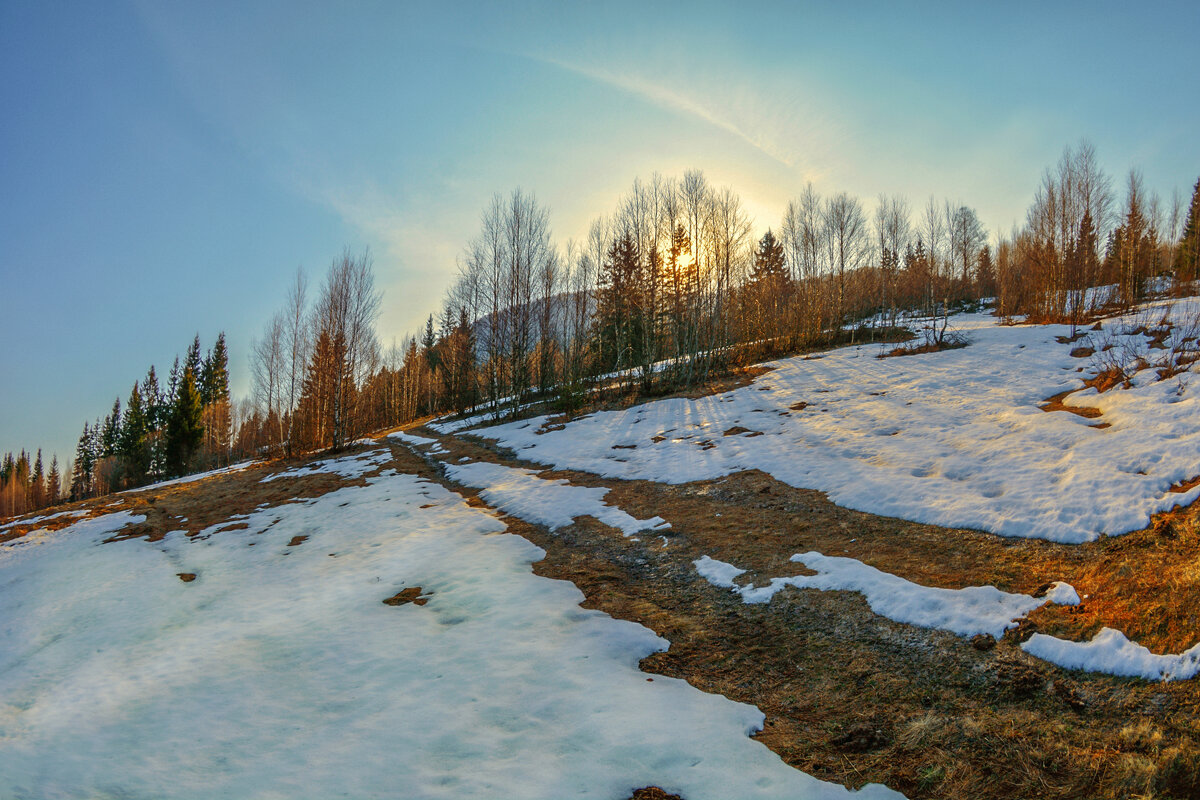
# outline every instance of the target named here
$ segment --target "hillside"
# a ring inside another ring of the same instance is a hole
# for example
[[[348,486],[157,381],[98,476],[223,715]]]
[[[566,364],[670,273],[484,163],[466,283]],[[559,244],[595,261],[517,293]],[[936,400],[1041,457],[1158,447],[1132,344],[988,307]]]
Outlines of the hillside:
[[[297,463],[260,463],[93,501],[0,526],[0,791],[5,796],[628,797],[647,786],[685,797],[1194,797],[1200,790],[1197,702],[1200,529],[1191,505],[1200,491],[1200,417],[1190,382],[1198,304],[1152,306],[1074,337],[1066,326],[1001,326],[990,316],[957,317],[967,347],[891,358],[875,344],[773,362],[747,385],[696,398],[671,398],[574,418],[543,417],[469,430],[437,423],[361,442],[344,454]]]

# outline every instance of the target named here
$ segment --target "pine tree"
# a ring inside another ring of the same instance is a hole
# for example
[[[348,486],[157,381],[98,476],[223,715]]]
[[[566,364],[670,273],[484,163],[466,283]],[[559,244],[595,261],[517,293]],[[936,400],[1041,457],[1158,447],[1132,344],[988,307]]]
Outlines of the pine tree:
[[[201,368],[200,388],[202,404],[207,406],[220,401],[228,402],[229,391],[228,358],[224,333],[220,332],[214,345],[204,359]]]
[[[77,445],[70,495],[73,500],[80,500],[91,495],[91,479],[95,458],[93,447],[93,437],[89,425],[85,422],[82,433]]]
[[[141,485],[144,481],[149,468],[150,455],[147,442],[149,430],[149,425],[138,384],[134,382],[122,425],[119,443],[119,454],[125,466],[128,477],[133,485]]]
[[[1179,277],[1184,280],[1194,280],[1200,277],[1200,178],[1195,185],[1188,211],[1183,234],[1179,244],[1176,262]]]
[[[31,478],[30,490],[31,500],[31,508],[36,509],[43,508],[46,504],[46,490],[45,477],[41,450],[39,447]]]
[[[194,381],[199,382],[202,372],[202,364],[200,340],[198,333],[194,337],[193,343],[189,347],[186,353],[183,366],[184,371],[190,369],[192,373]]]
[[[155,430],[161,428],[165,421],[162,419],[164,399],[161,392],[156,374],[155,367],[151,365],[141,387],[141,393],[148,429]]]
[[[598,369],[605,370],[627,368],[641,361],[642,326],[645,322],[638,310],[644,305],[639,302],[641,260],[638,245],[630,233],[626,232],[610,246],[599,276],[600,289],[598,298],[594,333],[597,340],[597,354],[600,361]]]
[[[164,427],[170,414],[170,410],[174,405],[177,397],[179,382],[181,374],[179,359],[176,355],[168,377],[168,388],[163,404],[163,417],[160,424]]]
[[[755,261],[751,276],[751,282],[758,284],[765,284],[775,287],[781,286],[787,277],[785,256],[783,246],[769,228],[759,242],[755,255]]]
[[[166,472],[171,475],[181,475],[186,473],[203,440],[204,429],[202,420],[203,412],[195,376],[191,369],[185,366],[180,379],[175,403],[172,408],[166,431],[165,460]]]
[[[52,458],[50,469],[47,479],[47,505],[55,505],[60,501],[62,491],[61,482],[61,477],[56,454]]]
[[[200,385],[201,403],[204,410],[205,448],[208,458],[218,464],[226,462],[231,442],[231,427],[229,393],[228,358],[224,333],[220,332],[214,345],[203,361]]]
[[[100,458],[109,458],[116,454],[121,424],[121,405],[119,397],[115,400],[111,414],[105,418],[100,437]]]

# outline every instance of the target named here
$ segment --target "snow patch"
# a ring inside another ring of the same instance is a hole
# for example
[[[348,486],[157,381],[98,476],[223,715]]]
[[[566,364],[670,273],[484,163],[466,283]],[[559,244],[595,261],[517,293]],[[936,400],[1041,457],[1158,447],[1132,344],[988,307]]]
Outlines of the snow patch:
[[[377,450],[364,453],[355,454],[312,462],[278,473],[274,473],[263,478],[260,482],[264,483],[283,478],[302,477],[322,473],[336,474],[348,478],[357,478],[376,469],[391,460],[392,456],[388,450]]]
[[[1110,628],[1104,628],[1088,642],[1069,641],[1045,634],[1036,633],[1022,645],[1022,649],[1034,656],[1065,668],[1162,681],[1191,679],[1200,673],[1200,644],[1178,654],[1157,655],[1145,647],[1130,640],[1121,632]]]
[[[791,560],[816,571],[816,575],[773,578],[766,586],[738,586],[732,579],[745,571],[730,564],[704,556],[694,563],[699,573],[716,586],[733,589],[747,603],[765,603],[785,587],[854,591],[863,595],[874,613],[900,623],[948,631],[964,637],[987,633],[998,638],[1034,609],[1046,603],[1078,604],[1078,597],[1071,585],[1059,582],[1047,597],[1041,599],[1022,594],[1004,592],[993,586],[977,586],[955,589],[924,586],[882,571],[851,558],[827,556],[817,552],[792,555]]]
[[[446,473],[449,478],[463,485],[481,489],[481,495],[486,502],[526,521],[544,525],[553,530],[571,525],[577,517],[588,515],[612,527],[620,529],[626,537],[643,530],[668,528],[669,524],[659,516],[643,520],[637,519],[617,507],[606,504],[603,500],[610,490],[606,488],[591,488],[570,485],[566,480],[540,478],[537,471],[509,467],[488,462],[473,462],[466,464],[446,464]]]

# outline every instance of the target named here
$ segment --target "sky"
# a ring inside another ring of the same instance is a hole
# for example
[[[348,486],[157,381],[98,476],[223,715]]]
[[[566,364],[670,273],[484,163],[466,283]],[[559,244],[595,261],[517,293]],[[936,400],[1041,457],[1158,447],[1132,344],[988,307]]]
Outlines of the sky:
[[[879,193],[904,193],[916,207],[932,195],[973,206],[994,236],[1021,221],[1042,173],[1068,145],[1087,137],[1112,175],[1140,168],[1150,189],[1187,198],[1200,172],[1200,85],[1196,80],[1200,3],[1129,4],[657,3],[182,3],[112,0],[104,3],[0,2],[0,316],[7,334],[0,348],[0,452],[28,449],[70,458],[84,422],[103,416],[154,363],[162,375],[198,333],[206,349],[223,330],[229,342],[233,396],[250,393],[248,345],[279,306],[298,268],[316,284],[336,256],[369,249],[384,298],[378,333],[385,344],[414,330],[437,308],[490,197],[521,187],[549,208],[555,241],[584,238],[590,220],[611,210],[637,177],[678,176],[692,167],[739,193],[759,232],[778,225],[785,206],[809,181],[822,193],[848,191],[871,208]]]

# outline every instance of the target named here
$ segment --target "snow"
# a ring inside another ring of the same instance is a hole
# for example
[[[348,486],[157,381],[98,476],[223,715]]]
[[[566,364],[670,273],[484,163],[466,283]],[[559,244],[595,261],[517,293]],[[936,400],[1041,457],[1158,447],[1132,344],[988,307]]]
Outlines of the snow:
[[[763,726],[763,713],[675,679],[639,672],[638,661],[668,644],[642,626],[579,607],[584,596],[570,583],[534,576],[530,565],[544,553],[437,484],[389,471],[305,502],[264,508],[242,517],[250,528],[197,539],[173,532],[154,544],[141,538],[101,544],[114,531],[141,518],[125,512],[89,519],[55,533],[35,532],[0,549],[0,797],[205,797],[620,798],[638,786],[656,784],[694,800],[736,798],[877,798],[898,796],[878,785],[853,793],[795,770],[748,735]],[[387,606],[380,601],[419,585],[428,605]],[[198,575],[190,584],[176,577],[184,571]],[[289,548],[292,536],[309,540]]]
[[[393,458],[388,450],[374,450],[366,452],[312,462],[278,473],[274,473],[263,478],[260,482],[264,483],[283,478],[302,477],[323,473],[335,474],[348,478],[357,478],[373,471]]]
[[[446,464],[446,474],[450,479],[463,485],[481,489],[481,496],[488,504],[529,522],[545,525],[553,531],[570,525],[580,516],[591,516],[605,524],[618,529],[627,537],[642,530],[668,528],[669,524],[659,516],[643,520],[637,519],[618,508],[602,502],[610,489],[572,486],[566,480],[541,478],[536,471],[509,467],[488,462],[474,462],[466,464]]]
[[[435,444],[437,440],[418,436],[402,431],[397,431],[387,435],[390,438],[395,439],[411,446],[423,446]]]
[[[514,409],[509,406],[512,398],[506,398],[498,403],[496,408],[455,420],[449,416],[427,424],[426,427],[443,435],[457,432],[478,425],[494,421],[506,415],[520,412],[537,405],[537,401],[525,403]]]
[[[734,582],[734,578],[746,572],[746,570],[738,568],[731,564],[713,559],[705,554],[699,559],[693,562],[699,574],[712,584],[719,587],[740,590],[739,586]]]
[[[1004,592],[993,586],[974,586],[956,589],[923,586],[877,569],[852,558],[827,556],[816,552],[792,555],[790,560],[816,571],[817,575],[774,578],[764,587],[739,586],[732,580],[745,571],[730,564],[704,556],[693,563],[701,575],[714,585],[734,590],[747,603],[765,603],[785,587],[854,591],[862,594],[874,613],[900,623],[948,631],[964,637],[987,633],[997,638],[1033,610],[1048,602],[1069,605],[1079,604],[1078,594],[1069,584],[1057,582],[1046,597],[1039,599],[1028,595]]]
[[[69,510],[46,515],[41,515],[28,518],[19,518],[13,519],[0,525],[0,531],[19,525],[33,525],[45,521],[60,518],[66,516],[78,517],[88,515],[88,510]]]
[[[773,362],[774,369],[743,388],[699,399],[672,398],[579,418],[558,429],[545,429],[546,417],[475,430],[536,463],[609,477],[678,483],[713,479],[743,470],[760,469],[795,487],[822,490],[837,504],[863,511],[949,527],[976,528],[1003,535],[1077,543],[1145,527],[1153,514],[1200,498],[1200,487],[1179,495],[1168,490],[1174,484],[1200,474],[1200,394],[1168,381],[1141,380],[1134,389],[1097,394],[1092,388],[1070,395],[1070,404],[1100,409],[1102,417],[1093,421],[1068,412],[1043,412],[1038,406],[1051,395],[1079,387],[1086,360],[1068,356],[1076,344],[1060,344],[1055,338],[1069,334],[1068,326],[1003,326],[987,315],[961,315],[953,322],[972,342],[967,348],[879,360],[880,345],[843,348],[813,359],[794,358]],[[1195,300],[1177,307],[1177,320],[1197,311]],[[762,435],[722,436],[734,425]],[[1091,427],[1098,421],[1112,424],[1107,430]]]
[[[1162,681],[1191,679],[1200,673],[1200,644],[1178,654],[1157,655],[1147,648],[1131,641],[1121,632],[1105,627],[1088,642],[1069,641],[1045,634],[1036,633],[1021,646],[1032,655],[1065,668]]]
[[[252,466],[258,462],[250,460],[231,465],[203,472],[188,475],[122,491],[121,493],[136,492],[190,483],[208,478],[213,476],[227,474],[240,471]]]

